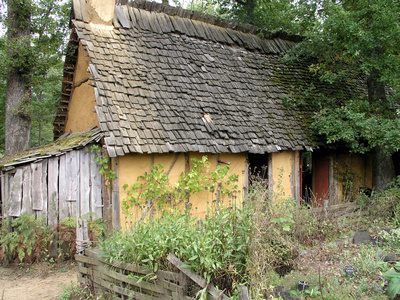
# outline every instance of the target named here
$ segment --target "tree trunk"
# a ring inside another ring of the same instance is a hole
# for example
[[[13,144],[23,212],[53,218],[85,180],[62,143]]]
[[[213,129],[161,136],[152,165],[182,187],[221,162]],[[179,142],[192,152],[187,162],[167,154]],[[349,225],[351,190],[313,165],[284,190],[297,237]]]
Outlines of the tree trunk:
[[[376,146],[372,151],[373,158],[372,167],[373,176],[372,180],[373,188],[376,191],[380,192],[387,188],[387,185],[395,178],[394,165],[391,156],[386,154],[382,147]],[[383,107],[387,106],[387,100],[385,92],[385,86],[380,80],[380,75],[379,70],[373,69],[367,79],[368,95],[368,99],[371,104],[376,107]]]
[[[246,12],[249,19],[250,20],[254,22],[253,20],[253,16],[256,4],[256,1],[254,0],[247,0],[246,3]]]
[[[386,189],[388,184],[394,180],[395,176],[394,167],[392,157],[387,155],[383,150],[382,147],[375,147],[372,151],[373,158],[372,169],[373,175],[372,182],[374,191],[380,192]]]
[[[30,83],[31,83],[29,62],[31,58],[29,54],[30,24],[30,14],[31,8],[29,0],[24,0],[20,1],[14,0],[7,0],[8,18],[8,55],[10,60],[10,64],[7,73],[6,109],[5,132],[5,153],[9,154],[23,150],[30,146],[30,130],[31,126],[30,109],[31,102]]]

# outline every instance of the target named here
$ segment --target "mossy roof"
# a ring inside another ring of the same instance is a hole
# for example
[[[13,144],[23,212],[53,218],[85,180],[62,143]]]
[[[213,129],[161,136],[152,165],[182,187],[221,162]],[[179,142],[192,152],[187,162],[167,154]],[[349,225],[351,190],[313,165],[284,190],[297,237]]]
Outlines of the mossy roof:
[[[287,107],[282,103],[295,96],[312,83],[320,89],[327,89],[334,93],[336,88],[321,84],[316,76],[310,73],[307,62],[288,63],[282,62],[282,56],[294,46],[299,38],[282,35],[272,35],[253,26],[236,23],[195,12],[151,2],[137,1],[115,6],[114,28],[110,30],[90,25],[84,14],[76,9],[70,45],[76,45],[79,41],[88,52],[90,62],[89,67],[96,93],[96,111],[107,149],[111,157],[134,153],[198,152],[207,153],[267,153],[282,150],[300,150],[309,149],[314,145],[308,131],[309,113]],[[55,135],[62,134],[67,116],[68,96],[60,107],[55,124]],[[63,91],[69,91],[69,81],[63,84]],[[71,68],[71,61],[65,66]]]
[[[73,133],[67,133],[62,136],[51,144],[41,146],[25,150],[25,151],[5,156],[0,159],[0,167],[6,171],[25,164],[37,162],[49,158],[63,155],[67,152],[80,149],[90,144],[98,142],[101,140],[102,136],[101,132],[99,128],[91,128],[83,132]]]

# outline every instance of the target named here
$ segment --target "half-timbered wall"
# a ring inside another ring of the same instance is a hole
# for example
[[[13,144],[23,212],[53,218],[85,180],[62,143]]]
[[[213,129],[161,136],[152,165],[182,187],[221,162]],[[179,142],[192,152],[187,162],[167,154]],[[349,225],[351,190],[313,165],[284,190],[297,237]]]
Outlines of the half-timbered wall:
[[[102,217],[103,213],[102,194],[102,177],[99,172],[97,163],[94,160],[95,154],[91,152],[89,146],[80,150],[74,150],[66,153],[60,156],[51,157],[18,167],[10,171],[2,171],[1,182],[1,193],[2,213],[4,218],[13,217],[17,217],[24,213],[46,218],[48,225],[56,225],[65,218],[72,216],[81,217],[89,213],[95,213],[97,217]]]

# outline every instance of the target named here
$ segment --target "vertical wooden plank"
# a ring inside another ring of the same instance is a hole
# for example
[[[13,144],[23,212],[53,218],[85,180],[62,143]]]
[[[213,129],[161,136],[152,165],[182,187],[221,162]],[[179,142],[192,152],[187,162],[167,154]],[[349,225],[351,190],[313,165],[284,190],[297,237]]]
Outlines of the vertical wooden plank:
[[[0,216],[2,219],[5,218],[5,211],[4,206],[6,201],[5,187],[5,176],[6,176],[5,172],[3,172],[1,171],[0,181],[1,191],[1,197],[0,201],[1,207],[0,206],[1,212]]]
[[[22,195],[23,193],[22,199],[22,203],[21,214],[25,213],[31,215],[35,212],[32,210],[32,174],[31,167],[32,166],[28,165],[23,168],[23,174]]]
[[[42,165],[39,161],[39,163],[35,163],[31,164],[32,174],[32,209],[36,211],[38,210],[42,210],[43,208],[43,200],[42,179]]]
[[[10,192],[7,203],[6,208],[8,212],[7,211],[7,216],[17,217],[20,216],[21,212],[22,194],[22,185],[23,169],[21,168],[16,171],[15,175],[11,178],[10,183]]]
[[[268,184],[269,198],[272,202],[274,198],[273,199],[274,194],[273,187],[273,168],[272,157],[271,153],[268,153],[268,169],[267,167],[268,175]]]
[[[7,218],[8,217],[7,213],[8,213],[7,209],[9,197],[9,190],[10,192],[9,183],[9,177],[10,177],[9,173],[6,172],[2,174],[2,212],[3,218]]]
[[[77,203],[79,196],[79,186],[80,182],[79,169],[79,155],[78,151],[71,151],[60,157],[59,187],[59,207],[60,221],[62,221],[65,217],[76,216],[77,212]]]
[[[67,159],[66,155],[62,155],[59,160],[59,184],[58,188],[59,194],[59,222],[62,222],[63,219],[70,216],[69,213],[69,209],[67,199],[69,199],[69,184],[67,180]]]
[[[336,155],[332,155],[329,159],[330,160],[329,165],[330,163],[329,172],[329,205],[337,205],[338,203],[338,182],[337,178],[338,178],[337,174],[335,174],[335,163],[337,166],[337,157]]]
[[[71,151],[66,154],[68,163],[68,167],[67,171],[68,177],[67,179],[69,183],[70,195],[68,200],[70,207],[70,214],[77,216],[78,214],[78,200],[80,196],[80,191],[79,187],[80,183],[80,176],[79,172],[80,166],[79,151]]]
[[[300,182],[301,172],[299,160],[300,154],[301,156],[300,151],[293,151],[291,161],[292,172],[291,177],[291,188],[292,196],[296,201],[297,205],[300,205],[300,191],[301,187]]]
[[[79,218],[91,212],[90,205],[91,186],[90,185],[90,154],[88,148],[85,148],[79,151],[80,157],[80,192],[79,203]]]
[[[48,200],[47,175],[47,171],[48,161],[47,159],[40,163],[42,166],[41,182],[42,198],[42,210],[38,211],[37,214],[38,217],[43,217],[45,220],[47,225],[48,204]]]
[[[94,158],[97,154],[93,152],[90,152],[90,159],[89,163],[90,167],[90,175],[91,193],[90,197],[91,203],[90,208],[91,206],[91,211],[95,213],[98,217],[102,218],[103,216],[103,209],[102,186],[102,176],[99,171],[99,165],[95,162]]]
[[[112,161],[112,168],[115,172],[117,176],[116,177],[112,184],[112,197],[113,217],[113,228],[117,230],[121,229],[120,228],[120,213],[119,192],[119,185],[118,180],[119,176],[118,171],[118,165],[119,161],[117,156],[117,158],[112,158],[111,163]]]
[[[56,227],[58,223],[59,194],[59,189],[58,191],[59,182],[58,184],[59,178],[59,157],[49,158],[48,165],[48,193],[47,197],[48,201],[48,225]]]

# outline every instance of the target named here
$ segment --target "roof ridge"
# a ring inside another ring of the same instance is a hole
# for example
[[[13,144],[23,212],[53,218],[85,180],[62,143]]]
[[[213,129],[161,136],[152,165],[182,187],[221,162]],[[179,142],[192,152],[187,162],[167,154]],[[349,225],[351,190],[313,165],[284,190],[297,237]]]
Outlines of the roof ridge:
[[[201,12],[168,5],[152,1],[140,0],[135,0],[131,1],[127,0],[117,0],[115,5],[127,5],[138,9],[142,9],[151,12],[164,13],[170,16],[177,16],[183,18],[201,22],[232,30],[255,35],[264,39],[274,39],[278,38],[297,43],[301,41],[304,37],[289,34],[283,31],[273,32],[261,28],[247,23],[243,23],[230,19],[222,19],[222,18]]]

